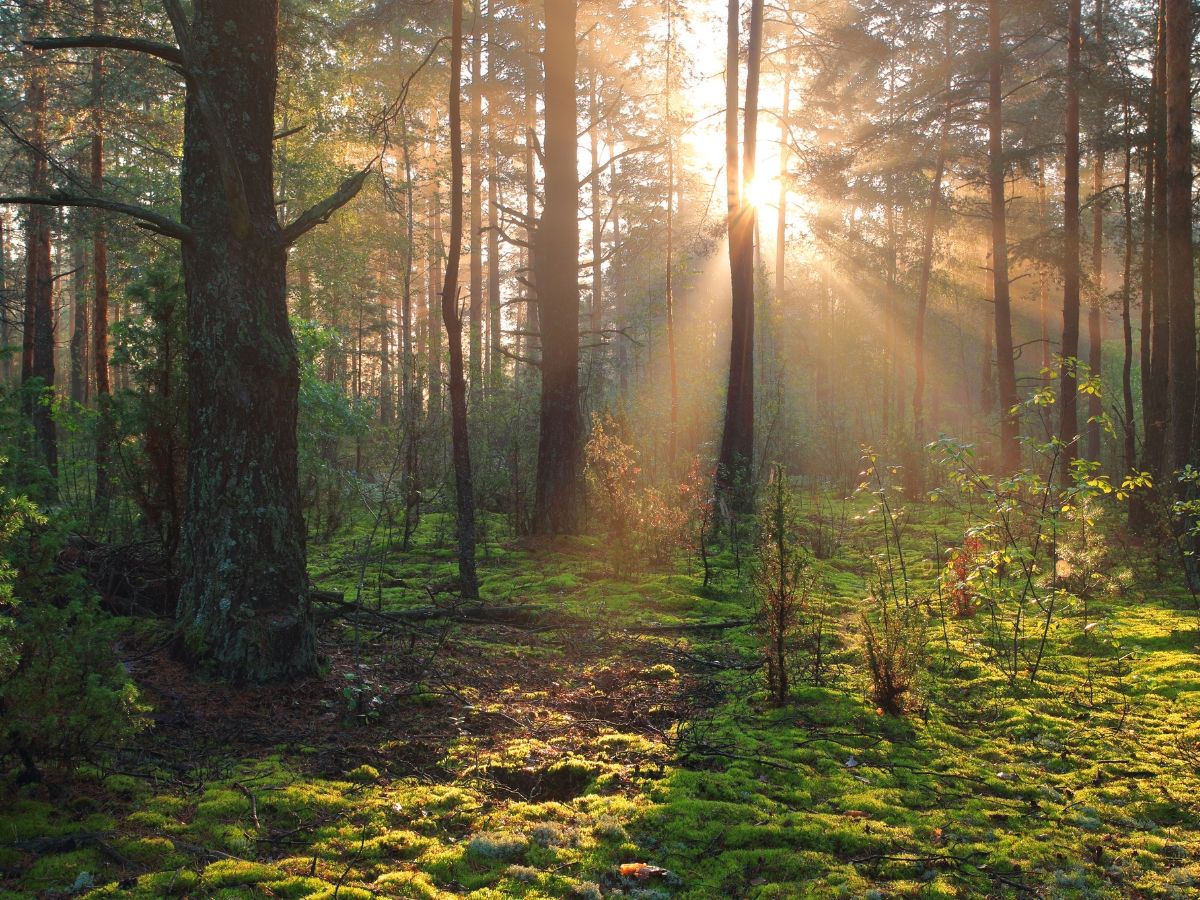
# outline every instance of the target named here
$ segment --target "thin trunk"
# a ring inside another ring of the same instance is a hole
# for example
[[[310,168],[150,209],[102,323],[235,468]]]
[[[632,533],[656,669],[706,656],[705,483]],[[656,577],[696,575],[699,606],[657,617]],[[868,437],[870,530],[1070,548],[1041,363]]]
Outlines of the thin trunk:
[[[109,305],[107,231],[104,217],[97,214],[93,220],[93,269],[92,352],[98,415],[95,442],[95,499],[98,508],[105,508],[111,494],[111,487],[109,470],[113,437],[108,339]],[[91,78],[91,188],[98,194],[102,193],[104,177],[104,121],[103,117],[104,61],[102,51],[93,52]],[[107,17],[107,0],[93,0],[93,28],[98,33],[104,33]]]
[[[479,597],[475,562],[476,527],[466,396],[462,341],[463,324],[459,310],[458,276],[463,239],[463,186],[461,104],[461,84],[463,25],[462,0],[454,0],[452,12],[451,65],[449,100],[449,117],[451,164],[451,201],[449,243],[441,302],[442,318],[448,341],[449,359],[449,388],[452,424],[452,451],[456,493],[459,587],[463,596],[472,599]]]
[[[571,533],[577,529],[580,497],[579,323],[578,252],[579,247],[576,82],[577,46],[575,0],[547,0],[545,15],[545,204],[537,231],[534,254],[535,280],[538,299],[542,382],[534,529],[542,534]]]
[[[618,396],[622,406],[627,401],[629,390],[629,380],[628,337],[625,332],[629,325],[627,313],[627,301],[625,287],[624,255],[622,247],[620,206],[618,198],[619,170],[617,161],[613,160],[610,164],[610,169],[614,208],[612,212],[613,228],[612,244],[614,251],[612,267],[614,274],[614,326],[617,332],[616,339],[616,363],[618,374]]]
[[[1104,108],[1098,101],[1096,118],[1093,126],[1094,158],[1092,259],[1093,290],[1088,312],[1088,364],[1092,378],[1100,378],[1102,374],[1102,326],[1101,306],[1104,295],[1103,264],[1104,172]],[[1088,420],[1086,426],[1086,455],[1089,460],[1099,461],[1101,452],[1100,442],[1101,432],[1102,398],[1097,392],[1091,392],[1088,397]],[[1104,0],[1095,0],[1095,32],[1096,46],[1103,52],[1103,28]],[[1102,56],[1098,63],[1103,64]]]
[[[774,269],[775,283],[774,295],[777,304],[783,299],[786,283],[786,235],[788,194],[788,166],[790,145],[789,124],[791,92],[792,60],[790,49],[784,61],[784,72],[782,110],[780,125],[780,159]]]
[[[674,265],[675,153],[674,149],[672,111],[674,20],[671,0],[666,0],[667,36],[664,95],[665,99],[665,121],[667,144],[666,248],[665,275],[666,331],[670,394],[669,399],[668,445],[667,465],[672,472],[677,461],[678,443],[678,389],[674,297]]]
[[[1041,353],[1041,368],[1048,378],[1052,362],[1050,331],[1049,296],[1049,279],[1048,264],[1042,263],[1038,265],[1039,273],[1039,310]],[[1045,162],[1039,158],[1038,167],[1038,193],[1039,217],[1044,234],[1050,231],[1045,178]]]
[[[73,216],[72,229],[75,233],[72,242],[72,314],[73,323],[70,342],[70,395],[73,402],[83,404],[87,402],[87,354],[88,312],[86,250],[85,242],[78,226],[78,221]]]
[[[1004,53],[1001,30],[1001,0],[989,0],[989,49],[991,56],[989,71],[989,185],[991,212],[993,291],[994,303],[995,346],[1000,426],[1000,465],[1005,472],[1014,472],[1020,467],[1019,422],[1013,411],[1018,403],[1012,330],[1006,225],[1006,189],[1002,110]]]
[[[57,443],[51,403],[54,392],[55,369],[54,348],[54,283],[51,254],[51,210],[33,205],[28,209],[26,224],[26,272],[24,334],[22,365],[22,382],[26,387],[23,405],[33,424],[35,452],[51,474],[51,482],[47,485],[48,496],[54,496],[53,480],[57,477]],[[27,75],[25,99],[30,118],[28,143],[31,150],[30,169],[30,194],[43,196],[49,193],[49,173],[46,152],[46,122],[48,107],[45,62],[40,54],[26,50]],[[29,15],[28,30],[30,34],[39,34],[52,5],[47,1],[41,4],[32,4],[33,10]]]
[[[485,118],[489,146],[488,193],[488,301],[489,321],[488,334],[489,390],[493,394],[500,389],[504,372],[502,328],[501,264],[499,236],[500,162],[496,121],[493,104],[489,101]],[[489,48],[487,57],[489,78],[494,76],[496,68],[493,44],[496,0],[490,0],[488,24]]]
[[[1169,362],[1171,443],[1168,458],[1170,467],[1180,469],[1193,461],[1192,426],[1196,396],[1196,338],[1192,233],[1192,121],[1190,71],[1193,41],[1191,0],[1165,0],[1166,67],[1165,72],[1166,114],[1167,280],[1170,332]]]
[[[599,144],[599,103],[596,67],[599,63],[600,43],[593,38],[589,79],[589,139],[590,173],[589,179],[590,195],[591,253],[592,257],[589,305],[589,342],[595,347],[590,354],[589,376],[590,386],[594,397],[603,397],[603,310],[603,226]]]
[[[1079,136],[1081,11],[1081,0],[1068,0],[1066,116],[1064,186],[1064,275],[1063,331],[1060,408],[1061,414],[1059,437],[1064,446],[1061,468],[1061,476],[1065,484],[1071,483],[1072,473],[1071,463],[1078,455],[1077,373],[1076,368],[1079,356],[1080,294],[1080,160]]]
[[[470,295],[469,370],[471,407],[479,409],[483,388],[483,333],[484,315],[483,276],[482,153],[482,98],[483,90],[482,67],[483,19],[482,0],[475,0],[472,35],[470,111],[471,143],[470,184]]]
[[[1132,163],[1132,135],[1128,94],[1125,99],[1124,116],[1125,148],[1122,197],[1124,222],[1124,258],[1122,288],[1123,363],[1122,370],[1122,388],[1124,412],[1123,432],[1124,438],[1123,466],[1128,473],[1136,468],[1136,437],[1135,412],[1132,385],[1133,346],[1131,312],[1131,285],[1134,240],[1132,207],[1130,187]]]
[[[1167,427],[1170,414],[1169,365],[1170,320],[1167,299],[1166,244],[1167,200],[1166,171],[1166,123],[1163,93],[1165,74],[1165,44],[1164,23],[1160,13],[1158,45],[1151,102],[1153,106],[1151,139],[1154,171],[1152,217],[1148,225],[1151,235],[1150,296],[1151,334],[1150,363],[1147,374],[1143,373],[1143,402],[1146,418],[1143,466],[1159,484],[1165,476]]]

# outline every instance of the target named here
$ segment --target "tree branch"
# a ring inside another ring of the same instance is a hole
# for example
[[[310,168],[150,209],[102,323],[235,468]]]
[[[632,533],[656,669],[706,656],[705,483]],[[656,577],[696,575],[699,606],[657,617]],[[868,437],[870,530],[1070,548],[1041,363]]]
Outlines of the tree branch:
[[[36,50],[44,50],[86,48],[124,50],[142,53],[155,57],[174,66],[183,67],[184,59],[179,47],[163,42],[123,36],[92,33],[78,36],[54,36],[30,38],[22,41],[24,45]]]
[[[14,195],[0,198],[0,205],[31,205],[61,207],[74,207],[95,208],[122,214],[136,220],[139,226],[161,235],[185,242],[191,241],[193,235],[190,229],[169,217],[163,216],[136,204],[129,204],[103,198],[70,194],[63,192],[54,192],[47,196]]]
[[[311,229],[326,222],[332,214],[351,200],[358,194],[378,157],[361,170],[343,181],[337,191],[305,211],[294,221],[283,229],[283,246],[289,246]]]

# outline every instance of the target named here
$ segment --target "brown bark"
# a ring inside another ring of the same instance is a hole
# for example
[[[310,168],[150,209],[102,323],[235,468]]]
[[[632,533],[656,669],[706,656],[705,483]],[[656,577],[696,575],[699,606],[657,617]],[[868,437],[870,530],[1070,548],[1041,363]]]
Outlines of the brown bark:
[[[1102,374],[1102,323],[1101,307],[1104,294],[1103,267],[1104,167],[1105,163],[1103,107],[1098,104],[1096,119],[1093,126],[1094,158],[1092,260],[1093,289],[1088,311],[1088,364],[1092,378],[1099,378]],[[1088,420],[1086,426],[1086,455],[1089,460],[1100,460],[1100,447],[1101,427],[1099,419],[1103,412],[1101,396],[1094,392],[1088,395]],[[1095,0],[1095,30],[1096,44],[1102,51],[1104,38],[1103,31],[1104,1]]]
[[[1194,460],[1192,426],[1196,397],[1196,338],[1192,233],[1192,120],[1190,75],[1192,40],[1192,12],[1190,0],[1165,0],[1165,29],[1166,51],[1165,73],[1166,119],[1167,284],[1170,325],[1169,378],[1170,386],[1170,443],[1167,463],[1178,470]]]
[[[1071,483],[1071,462],[1078,456],[1078,401],[1076,365],[1079,357],[1080,285],[1080,196],[1079,101],[1080,84],[1081,0],[1068,0],[1066,115],[1064,184],[1064,274],[1063,332],[1060,409],[1061,413],[1059,437],[1064,446],[1060,472],[1064,483]]]
[[[82,234],[76,233],[72,240],[72,327],[70,341],[70,395],[73,402],[83,404],[87,402],[88,385],[87,370],[87,354],[88,314],[86,250]],[[78,222],[72,220],[72,230],[79,233]]]
[[[761,59],[763,16],[763,0],[752,0],[748,47],[741,172],[738,178],[737,115],[738,109],[739,5],[737,0],[730,0],[729,9],[726,82],[726,157],[729,215],[729,249],[732,296],[732,323],[726,408],[718,464],[718,483],[722,490],[730,494],[734,506],[744,510],[752,505],[750,482],[753,476],[754,424],[754,247],[757,213],[745,190],[753,182],[756,145],[759,75]]]
[[[482,100],[483,90],[482,69],[483,19],[482,0],[475,0],[472,33],[470,112],[471,142],[470,185],[470,248],[469,273],[470,281],[469,372],[471,405],[477,408],[482,398],[483,386],[483,334],[484,314],[483,257],[482,172]]]
[[[98,415],[95,443],[95,497],[98,507],[104,507],[111,493],[109,469],[112,439],[112,422],[108,335],[109,302],[107,231],[104,216],[96,213],[92,230],[93,268],[92,351]],[[93,53],[91,77],[91,185],[94,192],[102,192],[104,176],[104,121],[103,114],[104,61],[102,50]],[[105,25],[107,0],[93,0],[93,25],[100,32]]]
[[[1123,429],[1124,442],[1122,463],[1127,472],[1132,472],[1136,466],[1136,435],[1135,412],[1132,383],[1133,345],[1131,313],[1132,271],[1134,235],[1131,195],[1132,145],[1129,98],[1126,94],[1124,109],[1125,148],[1123,178],[1122,203],[1124,226],[1124,255],[1122,289],[1122,325],[1123,343],[1122,394],[1124,414]]]
[[[576,0],[546,0],[544,68],[545,98],[545,202],[535,241],[534,264],[541,343],[541,391],[537,481],[533,527],[539,534],[568,533],[577,530],[580,489],[579,329],[578,249],[579,245],[576,98]]]
[[[674,250],[675,168],[675,157],[672,112],[674,21],[671,5],[671,0],[667,0],[666,12],[667,24],[667,37],[664,93],[665,111],[664,119],[667,132],[667,181],[665,282],[666,332],[669,378],[669,411],[667,465],[673,468],[677,460],[678,434],[678,384],[676,346],[674,284],[675,255]]]
[[[1013,411],[1018,403],[1012,331],[1006,223],[1006,168],[1003,146],[1003,87],[1002,80],[1004,57],[1001,27],[1002,23],[1001,0],[989,0],[989,50],[991,57],[989,70],[989,187],[991,214],[992,260],[996,364],[1000,429],[1000,465],[1005,472],[1013,472],[1020,467],[1019,422]]]
[[[472,471],[467,416],[467,404],[463,354],[463,324],[459,309],[459,293],[458,278],[463,238],[463,181],[461,101],[463,22],[462,0],[454,0],[452,10],[451,67],[448,109],[450,134],[451,182],[449,241],[441,300],[442,321],[448,338],[449,388],[451,408],[452,450],[456,495],[459,589],[464,597],[474,599],[479,596],[475,564],[476,531]]]
[[[1147,224],[1150,237],[1150,365],[1143,377],[1143,403],[1146,419],[1146,428],[1143,452],[1143,466],[1158,483],[1162,481],[1167,463],[1166,456],[1167,423],[1170,415],[1169,368],[1170,323],[1167,292],[1166,251],[1166,124],[1164,103],[1165,55],[1164,23],[1160,13],[1158,47],[1151,95],[1152,111],[1151,148],[1154,174],[1151,221]]]

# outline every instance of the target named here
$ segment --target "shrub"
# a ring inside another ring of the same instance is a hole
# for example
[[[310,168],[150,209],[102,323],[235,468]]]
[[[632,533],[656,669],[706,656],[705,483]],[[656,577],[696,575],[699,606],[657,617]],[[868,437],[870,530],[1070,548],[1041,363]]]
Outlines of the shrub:
[[[41,764],[68,766],[126,738],[142,724],[136,690],[112,650],[116,627],[76,574],[63,574],[56,565],[61,536],[31,504],[0,489],[0,722],[0,757],[16,757],[23,764],[25,779],[38,779]]]

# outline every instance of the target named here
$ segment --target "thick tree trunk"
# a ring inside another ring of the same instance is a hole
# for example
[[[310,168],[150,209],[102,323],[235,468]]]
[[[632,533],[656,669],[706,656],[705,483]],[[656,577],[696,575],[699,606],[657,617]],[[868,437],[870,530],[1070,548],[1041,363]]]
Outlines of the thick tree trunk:
[[[467,415],[467,404],[463,354],[463,325],[459,310],[459,291],[458,280],[463,238],[463,185],[461,101],[463,22],[462,0],[453,0],[450,86],[448,106],[451,160],[451,199],[449,243],[441,301],[442,322],[447,333],[452,434],[452,450],[456,495],[459,589],[464,598],[478,598],[478,586],[475,563],[476,530],[473,485]]]
[[[315,634],[309,605],[305,537],[297,479],[297,424],[298,360],[287,317],[285,242],[275,214],[272,168],[276,66],[276,0],[196,0],[191,35],[195,58],[239,169],[245,200],[241,206],[222,178],[218,139],[194,86],[186,100],[181,216],[195,238],[184,244],[183,258],[188,300],[189,451],[187,501],[183,540],[184,578],[179,601],[179,634],[182,651],[232,680],[256,682],[307,675],[316,669]]]
[[[1064,445],[1060,473],[1064,483],[1071,483],[1071,462],[1078,456],[1078,400],[1076,363],[1079,357],[1080,285],[1080,151],[1079,147],[1080,33],[1081,0],[1068,0],[1066,116],[1064,186],[1064,253],[1063,274],[1064,282],[1062,366],[1059,404],[1061,411],[1059,436]]]
[[[1001,29],[1001,0],[989,0],[989,49],[991,56],[989,72],[989,187],[991,214],[992,260],[996,364],[999,408],[1001,468],[1010,473],[1020,468],[1019,421],[1012,411],[1018,401],[1016,385],[1011,313],[1006,224],[1006,195],[1002,108],[1003,96],[1002,76],[1004,59]]]
[[[1193,462],[1192,423],[1196,399],[1196,339],[1192,229],[1192,118],[1190,73],[1193,36],[1191,0],[1165,0],[1165,32],[1166,48],[1165,81],[1166,107],[1167,281],[1170,328],[1169,374],[1170,388],[1170,441],[1168,463],[1175,470]]]
[[[547,0],[545,50],[545,202],[535,241],[534,262],[541,342],[541,389],[537,485],[533,526],[538,533],[570,533],[578,528],[580,449],[578,247],[579,243],[576,120],[576,0]]]
[[[755,321],[754,294],[754,246],[757,212],[745,189],[753,183],[756,147],[758,86],[761,57],[763,0],[752,0],[748,52],[741,173],[739,178],[737,137],[739,33],[740,6],[737,0],[730,0],[729,9],[726,73],[726,159],[729,217],[728,235],[732,296],[732,325],[725,415],[718,464],[718,484],[739,510],[749,509],[752,503],[750,485],[753,475],[754,427],[754,343]]]

